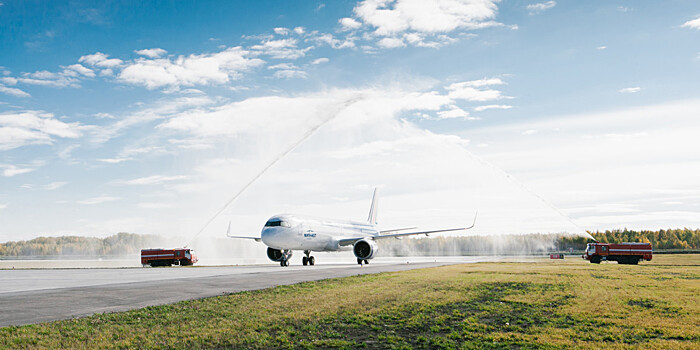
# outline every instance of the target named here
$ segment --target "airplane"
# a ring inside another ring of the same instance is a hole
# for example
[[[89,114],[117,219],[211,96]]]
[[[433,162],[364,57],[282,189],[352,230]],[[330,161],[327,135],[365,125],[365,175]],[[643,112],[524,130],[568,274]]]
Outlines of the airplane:
[[[403,228],[381,231],[377,228],[377,221],[378,203],[377,190],[375,187],[368,217],[366,222],[346,221],[318,218],[287,214],[276,215],[271,217],[264,225],[260,237],[238,236],[230,235],[231,225],[230,221],[227,233],[228,238],[252,239],[268,246],[267,255],[270,260],[277,262],[283,267],[288,267],[293,250],[302,250],[305,255],[302,259],[302,265],[315,265],[315,258],[309,254],[313,251],[343,251],[352,249],[358,264],[369,264],[369,260],[374,258],[378,250],[376,240],[417,235],[429,235],[435,233],[466,230],[474,228],[476,220],[476,215],[471,226],[467,227],[415,232],[398,232],[416,229],[415,227]]]

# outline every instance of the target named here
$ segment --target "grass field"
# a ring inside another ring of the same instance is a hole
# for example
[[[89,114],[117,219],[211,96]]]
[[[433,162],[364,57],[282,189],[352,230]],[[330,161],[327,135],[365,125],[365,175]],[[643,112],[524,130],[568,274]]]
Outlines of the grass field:
[[[365,348],[426,349],[519,348],[531,349],[580,348],[591,349],[639,348],[654,349],[665,348],[700,349],[700,255],[660,255],[637,266],[606,263],[595,265],[576,258],[564,260],[540,260],[530,263],[483,263],[362,276],[313,282],[142,309],[122,313],[104,314],[79,319],[0,329],[0,348],[154,348],[158,349],[215,348]]]

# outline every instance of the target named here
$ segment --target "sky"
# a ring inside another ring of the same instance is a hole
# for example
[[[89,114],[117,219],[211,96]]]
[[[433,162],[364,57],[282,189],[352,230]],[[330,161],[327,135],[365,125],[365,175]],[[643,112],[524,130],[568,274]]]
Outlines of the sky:
[[[604,1],[392,0],[336,1],[24,1],[0,0],[0,242],[50,235],[108,236],[120,231],[192,238],[220,210],[202,235],[222,238],[230,220],[235,234],[257,235],[268,216],[284,212],[358,220],[366,219],[373,188],[380,188],[380,228],[415,226],[428,230],[469,224],[478,210],[476,234],[583,232],[587,230],[700,228],[700,89],[700,3],[693,1]],[[226,205],[243,187],[245,191],[230,204]]]

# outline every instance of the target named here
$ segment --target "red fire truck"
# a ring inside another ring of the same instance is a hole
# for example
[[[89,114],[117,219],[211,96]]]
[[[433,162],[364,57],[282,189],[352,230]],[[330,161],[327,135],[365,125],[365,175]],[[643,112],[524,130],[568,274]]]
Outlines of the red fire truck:
[[[590,262],[599,264],[602,261],[616,261],[620,264],[638,264],[639,261],[643,260],[652,261],[652,247],[650,243],[589,243],[582,257]]]
[[[186,248],[164,249],[159,248],[155,249],[141,249],[141,262],[143,266],[149,265],[152,266],[170,266],[174,264],[176,265],[187,266],[192,265],[198,261],[197,257],[193,249]]]

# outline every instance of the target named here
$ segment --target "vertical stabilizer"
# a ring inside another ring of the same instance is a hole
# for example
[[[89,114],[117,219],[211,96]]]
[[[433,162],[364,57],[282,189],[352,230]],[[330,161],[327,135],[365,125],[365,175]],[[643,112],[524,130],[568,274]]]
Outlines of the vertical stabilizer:
[[[371,224],[377,224],[378,199],[377,194],[377,188],[375,187],[374,191],[371,205],[368,217],[367,221]]]

